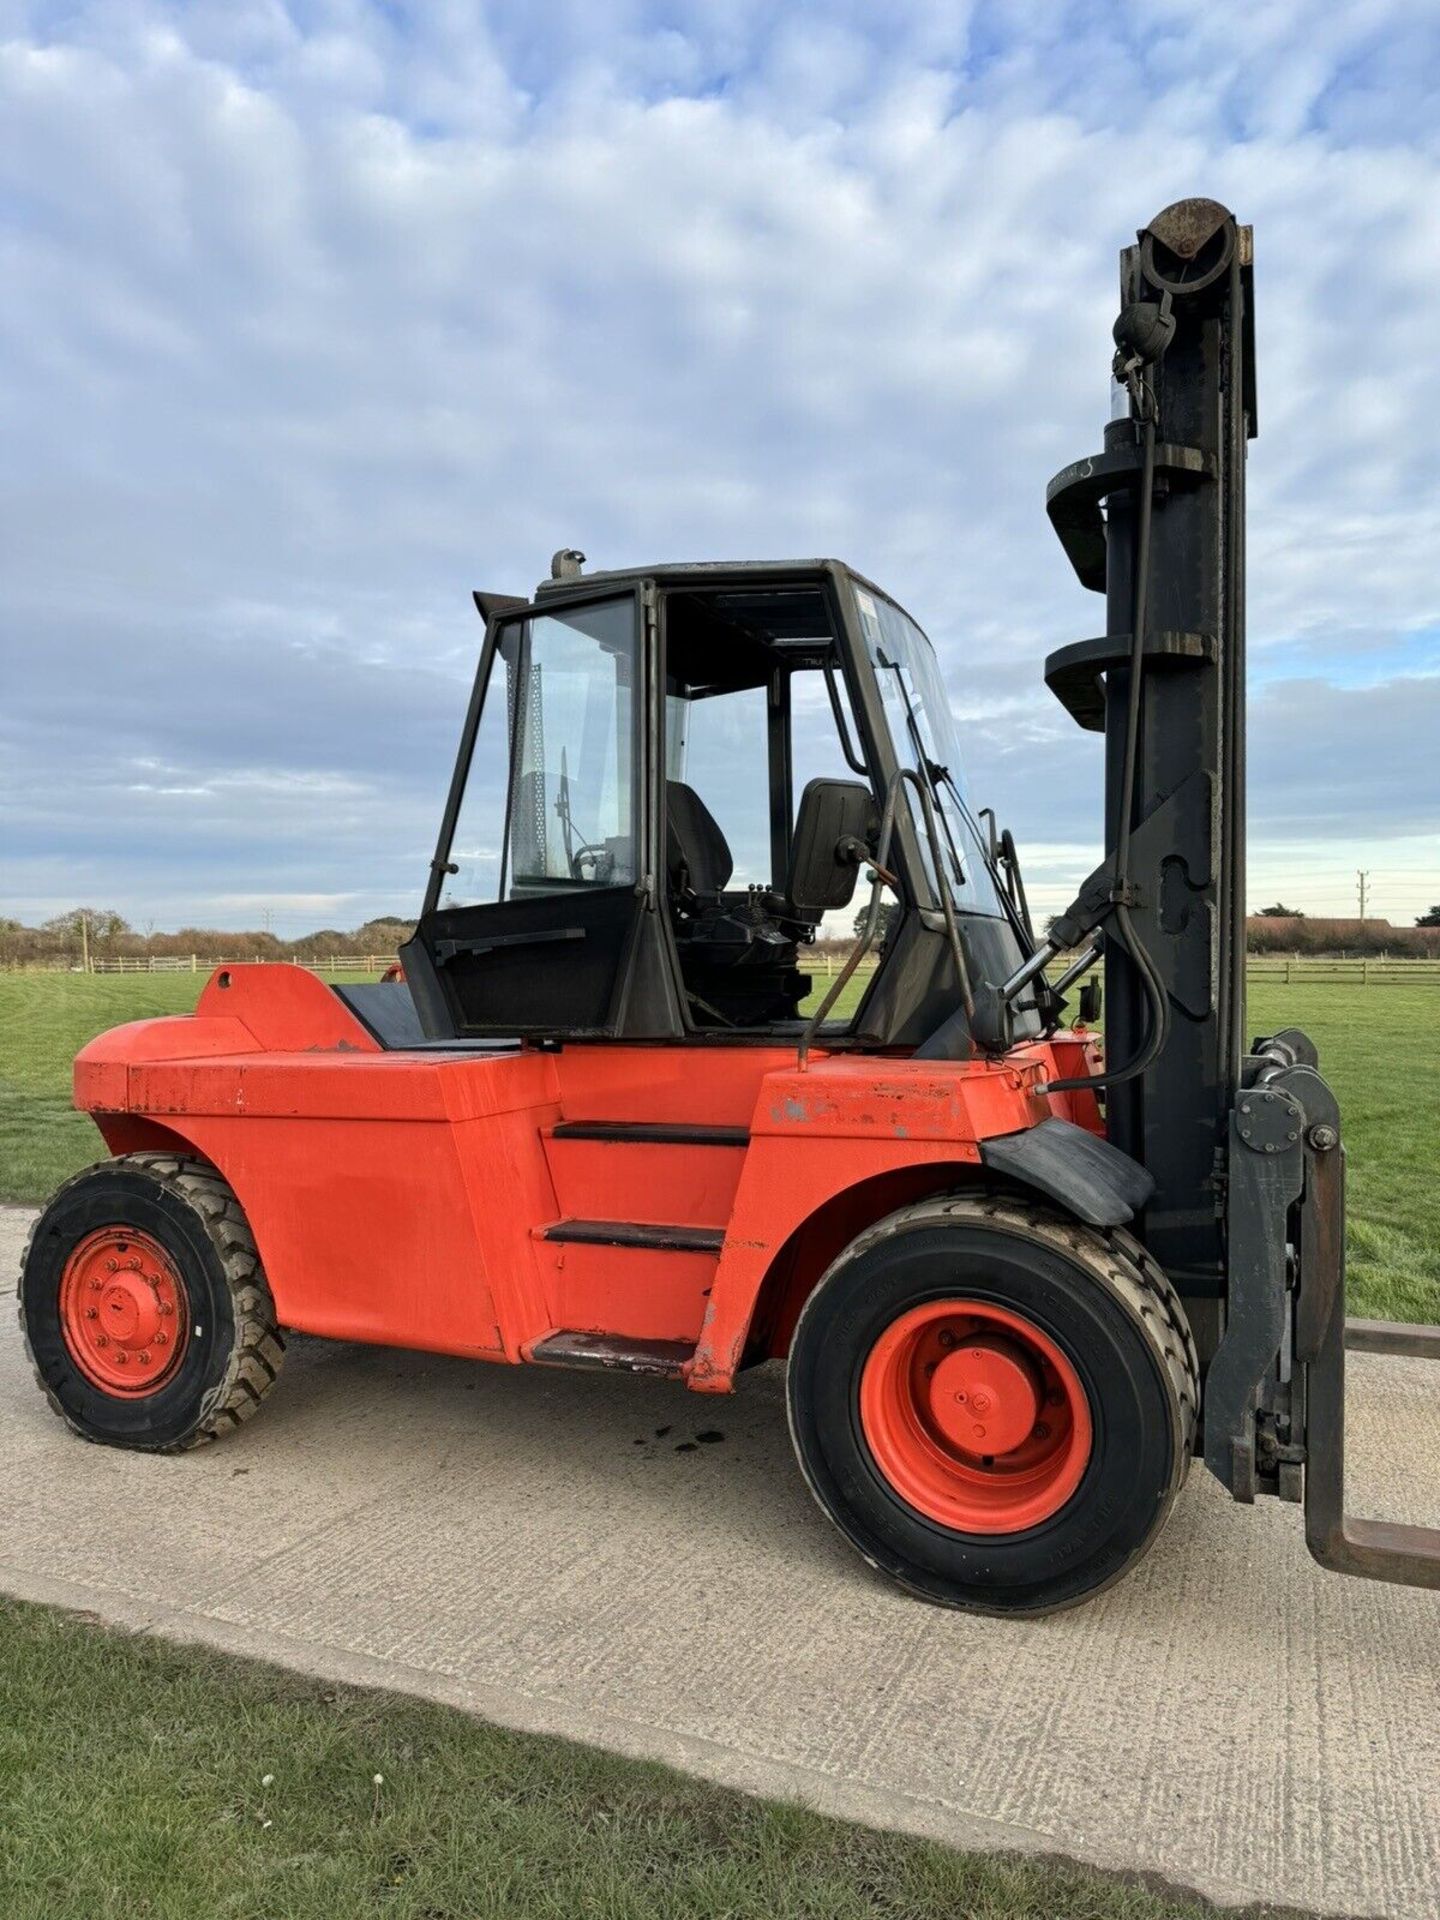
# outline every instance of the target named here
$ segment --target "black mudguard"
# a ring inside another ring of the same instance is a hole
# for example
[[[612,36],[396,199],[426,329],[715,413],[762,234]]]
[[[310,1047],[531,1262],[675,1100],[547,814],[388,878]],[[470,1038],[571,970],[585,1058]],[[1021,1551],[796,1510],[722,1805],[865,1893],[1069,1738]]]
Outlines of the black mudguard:
[[[1156,1185],[1150,1173],[1106,1140],[1069,1121],[1054,1116],[1025,1131],[991,1138],[980,1144],[981,1164],[1010,1180],[1044,1194],[1086,1224],[1100,1227],[1128,1224],[1151,1196]]]

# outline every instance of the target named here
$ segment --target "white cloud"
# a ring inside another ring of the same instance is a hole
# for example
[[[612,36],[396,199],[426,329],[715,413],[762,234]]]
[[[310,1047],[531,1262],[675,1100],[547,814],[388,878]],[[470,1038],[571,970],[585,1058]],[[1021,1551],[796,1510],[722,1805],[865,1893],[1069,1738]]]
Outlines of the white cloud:
[[[1440,415],[1440,150],[1429,105],[1440,71],[1434,10],[1417,4],[1078,6],[833,4],[796,13],[710,0],[599,5],[156,4],[0,7],[0,405],[6,421],[0,528],[6,685],[0,740],[14,793],[4,893],[77,892],[93,867],[122,906],[215,911],[262,879],[404,906],[419,888],[477,634],[468,587],[528,588],[555,546],[579,543],[595,562],[837,551],[894,589],[938,639],[982,787],[1026,838],[1060,841],[1099,814],[1098,760],[1039,684],[1045,651],[1094,627],[1095,605],[1072,582],[1040,507],[1049,473],[1099,442],[1116,247],[1166,200],[1197,189],[1222,196],[1257,227],[1261,437],[1252,454],[1252,622],[1257,660],[1283,656],[1287,677],[1342,678],[1397,636],[1440,629],[1440,455],[1429,423]],[[1440,815],[1440,792],[1416,702],[1392,700],[1385,722],[1416,785],[1378,781],[1366,825],[1380,840]],[[1294,834],[1294,795],[1257,750],[1252,828]],[[1358,708],[1339,702],[1335,749],[1364,765]],[[291,781],[267,806],[235,784]]]

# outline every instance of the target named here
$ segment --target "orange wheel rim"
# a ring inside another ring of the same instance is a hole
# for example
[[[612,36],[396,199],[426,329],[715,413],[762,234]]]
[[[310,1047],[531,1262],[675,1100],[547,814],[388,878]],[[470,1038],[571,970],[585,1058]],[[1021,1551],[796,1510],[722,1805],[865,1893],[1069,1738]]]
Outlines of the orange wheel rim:
[[[895,1493],[923,1516],[957,1532],[991,1535],[1022,1532],[1057,1514],[1078,1487],[1093,1448],[1093,1427],[1088,1400],[1073,1364],[1039,1326],[1013,1311],[981,1301],[958,1298],[929,1302],[902,1315],[880,1336],[865,1363],[860,1382],[860,1421],[872,1458]]]
[[[171,1256],[150,1235],[117,1225],[92,1232],[71,1251],[61,1274],[58,1305],[61,1330],[72,1361],[90,1384],[115,1397],[140,1398],[157,1391],[178,1367],[188,1338],[189,1318],[186,1290]]]

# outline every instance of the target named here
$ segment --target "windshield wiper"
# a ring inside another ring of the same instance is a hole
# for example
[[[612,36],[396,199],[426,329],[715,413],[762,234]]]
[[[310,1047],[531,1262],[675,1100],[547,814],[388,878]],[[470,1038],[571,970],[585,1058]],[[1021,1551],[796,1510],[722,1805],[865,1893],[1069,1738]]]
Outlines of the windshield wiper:
[[[567,752],[563,743],[561,749],[560,769],[555,810],[561,822],[563,850],[567,865],[567,871],[574,872],[573,819],[570,802]]]

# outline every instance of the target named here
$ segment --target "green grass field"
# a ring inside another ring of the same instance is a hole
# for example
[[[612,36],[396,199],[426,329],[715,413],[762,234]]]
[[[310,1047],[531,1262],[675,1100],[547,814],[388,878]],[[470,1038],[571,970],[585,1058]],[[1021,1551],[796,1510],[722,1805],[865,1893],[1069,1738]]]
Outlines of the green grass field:
[[[1340,1099],[1348,1148],[1351,1312],[1373,1317],[1440,1323],[1440,987],[1287,985],[1269,979],[1251,987],[1249,1024],[1253,1033],[1300,1025],[1312,1035]],[[69,1105],[70,1060],[93,1034],[121,1021],[190,1010],[203,980],[191,975],[89,976],[37,973],[0,975],[0,1201],[38,1203],[65,1175],[99,1156],[100,1142],[91,1122]],[[859,985],[852,983],[845,999],[852,1005]]]
[[[70,1103],[70,1068],[75,1052],[96,1034],[117,1023],[191,1011],[208,975],[176,974],[109,976],[56,973],[9,973],[0,975],[0,1202],[38,1203],[67,1175],[103,1155],[103,1143],[88,1116],[75,1112]]]
[[[0,1909],[6,1920],[577,1920],[1160,1920],[1201,1920],[1218,1912],[1207,1904],[1051,1861],[958,1853],[731,1792],[666,1770],[551,1739],[514,1734],[445,1707],[339,1687],[203,1651],[99,1627],[47,1610],[0,1599]]]

